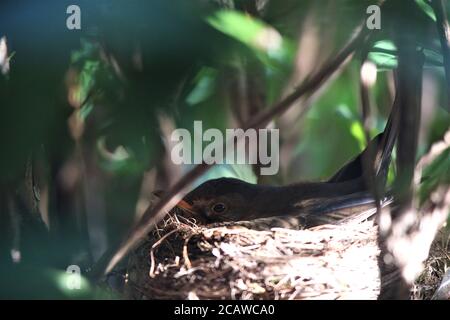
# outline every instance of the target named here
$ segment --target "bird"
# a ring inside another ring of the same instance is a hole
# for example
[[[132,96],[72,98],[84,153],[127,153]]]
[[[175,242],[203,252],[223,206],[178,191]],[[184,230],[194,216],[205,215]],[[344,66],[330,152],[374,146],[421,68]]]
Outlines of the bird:
[[[368,167],[375,174],[377,186],[385,187],[393,147],[396,139],[398,128],[398,113],[395,101],[384,131],[376,136],[360,154],[346,164],[327,180],[319,182],[301,182],[288,185],[277,186],[253,184],[234,178],[221,178],[209,180],[200,185],[190,192],[177,204],[177,208],[191,215],[199,222],[203,224],[245,221],[275,217],[280,218],[286,218],[295,217],[304,228],[330,223],[336,223],[350,217],[356,213],[377,207],[374,190],[368,182]],[[387,192],[378,199],[382,206],[392,202],[392,196]],[[369,161],[370,166],[366,166],[364,161]]]

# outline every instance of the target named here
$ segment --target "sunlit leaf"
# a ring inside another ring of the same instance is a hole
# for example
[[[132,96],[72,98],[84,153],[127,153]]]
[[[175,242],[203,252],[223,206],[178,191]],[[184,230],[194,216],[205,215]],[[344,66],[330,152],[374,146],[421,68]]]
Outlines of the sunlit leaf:
[[[424,13],[434,21],[436,21],[436,17],[434,12],[432,8],[426,0],[415,0],[416,4],[421,8]]]
[[[238,11],[232,10],[220,10],[207,18],[207,22],[212,26],[223,33],[239,41],[262,55],[257,56],[270,65],[270,60],[284,63],[292,58],[293,51],[292,46],[276,29],[257,19]]]
[[[397,67],[396,49],[395,45],[392,41],[384,40],[382,41],[376,42],[373,48],[369,54],[367,58],[377,65],[378,70],[388,70]]]
[[[350,131],[352,135],[358,142],[360,149],[363,150],[366,144],[366,140],[364,132],[364,130],[361,123],[358,121],[353,121],[350,127]]]
[[[398,63],[397,56],[397,49],[392,41],[387,40],[383,40],[375,43],[375,44],[368,56],[368,59],[372,61],[377,65],[377,69],[380,71],[388,70],[396,68]],[[419,48],[417,49],[422,49],[425,56],[424,67],[430,67],[443,66],[443,58],[441,53],[432,48]]]

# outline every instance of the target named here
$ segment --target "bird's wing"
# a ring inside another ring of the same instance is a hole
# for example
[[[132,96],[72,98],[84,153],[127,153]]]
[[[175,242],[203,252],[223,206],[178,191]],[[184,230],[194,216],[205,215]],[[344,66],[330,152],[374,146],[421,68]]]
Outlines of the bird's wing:
[[[243,227],[255,230],[269,230],[273,228],[304,229],[326,224],[330,224],[339,225],[347,223],[357,223],[368,219],[374,215],[377,209],[374,198],[367,192],[362,192],[339,197],[316,199],[307,204],[303,203],[301,207],[298,207],[298,212],[293,214],[254,219],[249,221],[223,222],[210,225],[211,226]],[[388,206],[392,201],[392,197],[389,195],[384,198],[380,207]]]
[[[342,196],[319,199],[315,199],[307,203],[303,203],[299,209],[298,216],[303,219],[303,223],[306,228],[324,224],[339,224],[351,221],[361,221],[369,218],[377,212],[376,201],[371,192],[360,192]],[[392,195],[386,195],[381,202],[381,207],[384,207],[392,202]]]

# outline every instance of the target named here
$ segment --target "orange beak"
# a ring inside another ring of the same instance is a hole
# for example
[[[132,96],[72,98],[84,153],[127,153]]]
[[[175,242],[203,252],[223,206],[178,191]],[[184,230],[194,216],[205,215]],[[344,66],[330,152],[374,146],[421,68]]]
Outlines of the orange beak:
[[[193,212],[193,206],[184,200],[180,200],[176,206],[177,207],[178,207],[189,212]]]

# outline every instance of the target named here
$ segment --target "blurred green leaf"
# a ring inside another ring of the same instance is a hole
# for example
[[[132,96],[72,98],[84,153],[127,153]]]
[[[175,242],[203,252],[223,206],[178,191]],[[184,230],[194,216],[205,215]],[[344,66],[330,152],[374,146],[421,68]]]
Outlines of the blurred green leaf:
[[[392,41],[388,40],[383,40],[375,43],[371,51],[368,56],[368,59],[376,64],[378,71],[382,71],[389,70],[396,68],[398,63],[397,58],[397,49]],[[430,67],[443,66],[443,59],[442,54],[431,47],[421,47],[425,56],[424,67]]]
[[[113,151],[108,150],[106,141],[106,137],[103,136],[98,139],[97,144],[97,149],[99,156],[99,163],[100,167],[109,172],[112,172],[119,175],[134,175],[139,174],[145,170],[148,165],[148,161],[146,161],[137,157],[131,146],[127,146],[119,145],[115,147]],[[145,148],[145,143],[143,143],[141,148]]]
[[[351,123],[350,130],[350,131],[352,135],[358,142],[361,151],[362,150],[363,150],[366,144],[366,140],[364,130],[362,124],[358,121],[354,121]]]
[[[198,179],[197,179],[193,185],[194,187],[199,185],[204,182],[209,180],[223,177],[234,178],[242,180],[247,182],[257,184],[257,178],[252,169],[251,165],[226,164],[220,164],[216,165]]]
[[[384,40],[383,41],[379,41],[374,44],[373,48],[369,54],[368,59],[375,63],[379,71],[385,70],[389,70],[397,67],[396,49],[395,45],[392,41]]]
[[[61,300],[84,299],[117,299],[118,297],[111,291],[92,284],[82,275],[80,275],[80,289],[75,288],[71,289],[68,285],[70,275],[64,270],[44,267],[37,265],[16,264],[8,267],[0,265],[0,282],[2,285],[0,288],[0,298],[7,299],[56,299]]]
[[[448,147],[438,156],[434,159],[432,163],[423,169],[419,194],[420,196],[420,203],[422,203],[429,198],[432,191],[436,189],[440,185],[450,185],[450,147]]]
[[[429,48],[424,48],[423,51],[425,55],[425,66],[443,66],[443,57],[441,53]]]
[[[194,105],[202,102],[212,95],[215,89],[215,83],[217,75],[217,70],[209,67],[203,67],[199,72],[193,80],[195,84],[194,88],[189,94],[186,98],[186,102],[191,105]]]
[[[262,21],[238,11],[232,10],[220,10],[207,17],[207,22],[213,27],[223,33],[242,43],[248,47],[254,50],[258,57],[268,66],[272,65],[276,66],[281,64],[285,64],[288,61],[292,60],[293,56],[292,44],[287,40],[275,29]]]
[[[436,17],[434,12],[432,8],[426,0],[415,0],[416,4],[420,7],[423,12],[434,21],[436,21]]]

